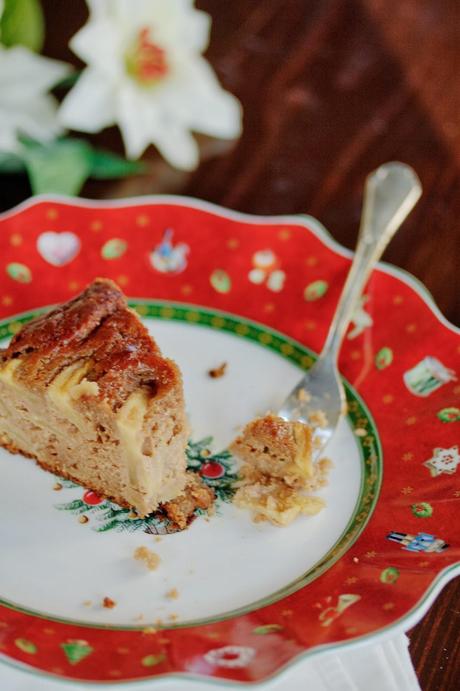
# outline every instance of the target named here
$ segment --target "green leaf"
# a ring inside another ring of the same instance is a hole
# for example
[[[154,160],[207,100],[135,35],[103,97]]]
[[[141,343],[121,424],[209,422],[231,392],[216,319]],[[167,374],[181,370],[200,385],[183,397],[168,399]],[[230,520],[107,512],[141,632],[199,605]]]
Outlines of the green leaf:
[[[74,70],[73,72],[66,76],[54,85],[53,89],[69,89],[75,85],[82,73],[82,70]]]
[[[93,652],[93,648],[87,641],[83,640],[68,640],[67,642],[61,643],[61,647],[63,650],[68,661],[71,665],[75,665],[84,659]]]
[[[87,142],[77,139],[61,139],[48,144],[41,144],[27,140],[23,140],[22,156],[24,160],[34,194],[45,193],[57,193],[73,195],[77,195],[90,174],[92,153],[91,147]]]
[[[55,507],[56,509],[80,513],[85,512],[89,507],[80,499],[76,499],[70,502],[61,504],[56,504]]]
[[[146,667],[150,667],[158,665],[166,659],[166,655],[163,653],[158,654],[151,654],[146,656],[141,659],[141,664]]]
[[[16,638],[14,642],[17,647],[23,652],[30,654],[36,654],[37,650],[37,646],[32,642],[27,639],[23,638]]]
[[[112,260],[120,258],[125,252],[128,246],[126,241],[118,238],[112,238],[105,243],[101,249],[101,256],[106,260]]]
[[[318,300],[326,294],[328,290],[329,286],[328,282],[324,280],[317,280],[307,285],[304,291],[304,299],[309,302]]]
[[[19,44],[37,52],[41,51],[44,41],[44,18],[41,6],[39,0],[4,0],[4,10],[0,20],[0,38],[3,45],[8,47]]]
[[[252,633],[258,635],[265,635],[277,632],[283,630],[283,626],[279,624],[266,624],[268,625],[263,625],[256,627],[252,630]]]
[[[4,152],[0,152],[0,172],[5,173],[13,173],[20,172],[24,170],[24,164],[20,157],[15,154],[12,154]]]
[[[375,363],[376,367],[380,370],[384,369],[392,363],[393,359],[393,350],[388,347],[382,347],[378,352],[375,357]]]
[[[106,532],[119,527],[119,523],[115,520],[112,520],[94,529],[98,532]]]
[[[117,155],[107,151],[93,149],[92,153],[91,170],[90,176],[97,179],[109,179],[120,178],[141,173],[145,171],[146,167],[144,163],[137,161],[129,161]]]
[[[32,280],[32,273],[30,269],[25,265],[21,263],[15,262],[11,262],[6,267],[6,271],[9,276],[14,280],[20,283],[30,283]]]

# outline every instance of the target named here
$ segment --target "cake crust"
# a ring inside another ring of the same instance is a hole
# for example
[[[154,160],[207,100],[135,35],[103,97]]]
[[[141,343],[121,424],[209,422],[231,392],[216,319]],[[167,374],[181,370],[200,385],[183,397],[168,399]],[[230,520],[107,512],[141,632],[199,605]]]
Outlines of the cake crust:
[[[87,361],[91,363],[86,379],[97,384],[99,398],[105,400],[114,409],[119,408],[132,392],[141,386],[150,387],[155,394],[160,389],[164,391],[182,379],[175,363],[163,357],[159,349],[133,311],[128,308],[125,298],[115,283],[107,279],[98,278],[82,293],[74,299],[27,323],[12,339],[8,347],[0,355],[2,364],[17,358],[21,361],[14,375],[17,379],[33,389],[44,389],[66,367],[80,361]]]

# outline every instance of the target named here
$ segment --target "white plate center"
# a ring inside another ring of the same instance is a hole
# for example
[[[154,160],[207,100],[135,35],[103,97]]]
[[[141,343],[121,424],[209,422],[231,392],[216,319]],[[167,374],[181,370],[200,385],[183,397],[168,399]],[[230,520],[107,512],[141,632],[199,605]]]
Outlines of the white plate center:
[[[329,486],[320,492],[328,507],[315,517],[299,519],[287,529],[252,523],[247,513],[223,503],[219,514],[208,520],[199,517],[187,531],[163,537],[158,543],[152,535],[143,533],[95,532],[90,522],[82,525],[72,513],[57,510],[54,505],[81,496],[83,489],[52,490],[56,478],[36,467],[33,462],[0,450],[0,599],[54,617],[91,623],[127,626],[142,626],[157,620],[181,622],[218,616],[268,597],[302,576],[326,555],[342,534],[353,513],[359,494],[362,473],[360,452],[350,425],[344,420],[326,453],[334,463]],[[213,452],[222,449],[234,438],[239,427],[254,416],[277,408],[302,373],[301,369],[261,345],[223,332],[185,323],[146,319],[146,323],[165,354],[176,360],[183,371],[187,404],[195,441],[213,435]],[[140,545],[146,545],[161,557],[161,565],[151,573],[133,559],[133,551]],[[226,375],[219,379],[210,379],[207,370],[227,362]],[[105,595],[118,603],[112,610],[104,609],[100,604]],[[173,600],[165,595],[176,588],[179,596]]]

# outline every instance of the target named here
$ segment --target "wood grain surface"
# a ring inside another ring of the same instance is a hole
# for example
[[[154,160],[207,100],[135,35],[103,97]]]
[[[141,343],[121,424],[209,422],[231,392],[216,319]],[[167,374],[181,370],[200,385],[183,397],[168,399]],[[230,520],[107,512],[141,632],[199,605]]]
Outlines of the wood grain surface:
[[[401,160],[415,167],[425,188],[422,200],[386,252],[385,259],[415,274],[427,287],[448,319],[460,326],[460,2],[454,0],[198,0],[197,5],[213,15],[213,34],[208,56],[226,87],[237,95],[244,105],[244,135],[234,146],[201,138],[203,163],[193,175],[174,171],[157,157],[153,149],[147,153],[148,173],[125,181],[87,182],[81,195],[102,198],[161,192],[191,195],[246,212],[269,214],[307,212],[317,217],[340,243],[352,248],[356,239],[365,174],[387,160]],[[460,686],[460,579],[454,580],[444,590],[422,621],[410,633],[412,655],[423,691],[456,691]],[[48,30],[45,54],[78,63],[67,48],[67,42],[88,15],[83,1],[44,0]],[[2,177],[0,188],[0,208],[9,208],[29,194],[27,180],[21,176]],[[96,137],[99,144],[122,151],[119,132],[113,128]]]

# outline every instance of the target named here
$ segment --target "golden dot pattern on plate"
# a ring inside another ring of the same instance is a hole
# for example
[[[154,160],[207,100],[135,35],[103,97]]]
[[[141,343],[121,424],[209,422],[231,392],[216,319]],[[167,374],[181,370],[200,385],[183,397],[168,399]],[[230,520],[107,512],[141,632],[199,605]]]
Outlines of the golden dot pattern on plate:
[[[244,336],[248,334],[249,332],[249,327],[245,324],[238,324],[235,329],[235,332],[239,335]]]
[[[405,452],[401,457],[403,461],[409,461],[413,459],[414,458],[414,454],[411,452]]]
[[[13,247],[17,247],[21,245],[23,241],[21,234],[17,233],[13,233],[10,237],[10,243]]]
[[[285,229],[281,229],[278,233],[278,238],[281,240],[285,241],[289,240],[292,236],[292,232],[288,229],[287,228]]]

